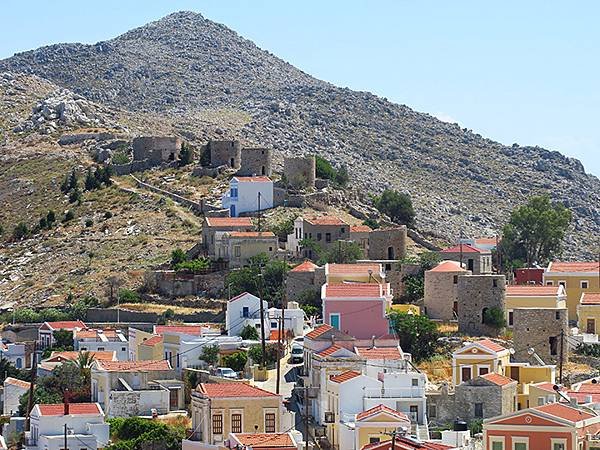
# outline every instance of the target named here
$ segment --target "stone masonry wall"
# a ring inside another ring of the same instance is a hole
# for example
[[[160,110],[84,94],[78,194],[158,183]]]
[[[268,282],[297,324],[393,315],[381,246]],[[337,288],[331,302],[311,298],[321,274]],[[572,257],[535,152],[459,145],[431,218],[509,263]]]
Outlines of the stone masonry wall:
[[[559,358],[560,346],[560,337],[561,329],[567,337],[568,335],[568,310],[565,308],[560,309],[550,308],[545,309],[539,308],[518,308],[513,310],[513,339],[515,343],[515,352],[514,356],[517,361],[522,361],[526,362],[530,360],[530,356],[528,353],[528,348],[534,348],[536,353],[546,364],[557,363]],[[567,340],[565,336],[563,353],[564,355],[564,361],[568,361],[568,349]]]
[[[454,303],[458,304],[458,275],[465,275],[465,271],[445,272],[426,271],[424,277],[424,305],[426,309],[427,316],[433,319],[449,321],[454,319]]]
[[[284,158],[284,176],[292,189],[315,189],[316,169],[316,161],[314,156],[306,156],[304,157],[289,157]]]
[[[368,256],[369,259],[377,260],[386,259],[403,259],[406,255],[406,241],[407,231],[406,226],[398,226],[400,227],[377,229],[369,233]]]
[[[156,164],[163,162],[173,161],[178,159],[182,144],[181,138],[169,136],[151,136],[147,137],[140,137],[134,138],[132,143],[134,160],[142,160],[147,159]]]
[[[458,332],[476,336],[498,336],[500,330],[483,322],[483,315],[485,310],[491,308],[498,308],[502,311],[505,311],[505,289],[506,281],[504,275],[460,275],[458,278]]]
[[[208,142],[207,146],[210,156],[210,165],[213,167],[223,166],[224,165],[234,169],[239,169],[241,162],[241,142],[236,140],[222,141],[218,141],[212,140]]]
[[[290,301],[297,301],[302,293],[307,290],[309,290],[317,292],[321,287],[321,285],[317,286],[315,283],[315,272],[289,272],[285,284],[287,300]]]
[[[238,175],[245,176],[266,176],[270,177],[272,174],[272,149],[268,148],[243,148],[241,151],[241,159],[240,168],[237,173]]]

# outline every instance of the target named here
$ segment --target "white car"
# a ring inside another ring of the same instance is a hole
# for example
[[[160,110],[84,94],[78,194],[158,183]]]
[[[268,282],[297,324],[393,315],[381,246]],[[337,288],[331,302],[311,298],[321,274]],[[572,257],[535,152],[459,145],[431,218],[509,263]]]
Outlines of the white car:
[[[219,377],[230,379],[238,379],[238,374],[230,368],[228,368],[220,367],[216,369],[216,375]]]

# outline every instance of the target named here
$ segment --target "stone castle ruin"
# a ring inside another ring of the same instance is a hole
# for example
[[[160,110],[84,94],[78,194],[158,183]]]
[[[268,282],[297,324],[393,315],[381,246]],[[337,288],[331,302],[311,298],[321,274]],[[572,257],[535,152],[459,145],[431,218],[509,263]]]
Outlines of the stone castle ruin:
[[[169,136],[147,136],[145,137],[138,137],[134,138],[132,143],[133,151],[133,161],[140,161],[146,160],[153,165],[158,165],[166,163],[176,162],[179,158],[183,142],[181,138]]]
[[[458,306],[458,329],[460,333],[477,336],[498,336],[500,329],[485,322],[486,312],[494,308],[501,311],[505,311],[505,302],[506,279],[504,275],[460,275],[457,280],[458,284],[457,288]]]
[[[270,177],[272,173],[272,149],[260,147],[256,147],[248,148],[244,147],[241,151],[241,163],[237,174],[243,176],[266,176]]]
[[[293,157],[288,157],[284,158],[284,177],[286,180],[289,187],[297,190],[306,189],[310,190],[315,189],[316,177],[316,160],[314,154],[313,156]]]

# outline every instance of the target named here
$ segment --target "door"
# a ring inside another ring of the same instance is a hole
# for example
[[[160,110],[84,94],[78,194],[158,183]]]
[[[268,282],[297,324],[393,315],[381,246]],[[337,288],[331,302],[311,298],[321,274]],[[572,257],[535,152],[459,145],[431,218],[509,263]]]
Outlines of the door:
[[[235,205],[231,205],[230,208],[230,216],[232,217],[236,217],[236,209]]]
[[[474,267],[474,260],[472,259],[468,259],[468,269],[469,271],[473,271]]]
[[[461,370],[461,382],[465,382],[470,380],[471,378],[471,367],[469,366],[467,367],[462,367]]]
[[[178,390],[176,389],[170,389],[170,408],[171,410],[175,410],[178,409]]]
[[[588,318],[586,324],[586,333],[592,334],[596,334],[595,319],[592,318]]]
[[[339,330],[340,328],[340,315],[338,314],[330,314],[330,325],[334,328]]]
[[[418,416],[419,412],[418,405],[411,405],[409,406],[410,416],[411,422],[417,422],[418,424],[419,418]]]

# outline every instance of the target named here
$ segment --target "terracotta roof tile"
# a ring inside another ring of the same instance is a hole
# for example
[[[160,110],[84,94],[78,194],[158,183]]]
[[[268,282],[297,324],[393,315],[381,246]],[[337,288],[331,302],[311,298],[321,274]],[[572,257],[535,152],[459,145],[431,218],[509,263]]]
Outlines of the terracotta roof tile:
[[[331,264],[327,264],[327,270],[328,274],[368,274],[370,270],[374,275],[378,275],[382,270],[381,264],[337,264],[333,263]]]
[[[328,298],[378,298],[383,297],[386,295],[384,286],[376,283],[344,283],[340,284],[327,284],[325,290],[325,296]]]
[[[69,403],[69,415],[95,415],[102,414],[102,411],[97,403]],[[64,416],[65,405],[61,403],[62,404],[40,404],[36,405],[39,409],[41,416]]]
[[[169,332],[174,333],[178,333],[190,335],[196,335],[200,336],[203,332],[203,327],[199,325],[154,325],[154,333],[160,335]]]
[[[235,176],[234,179],[236,179],[241,182],[271,182],[270,178],[266,176]]]
[[[512,383],[516,383],[516,381],[508,377],[495,373],[491,372],[493,373],[488,373],[484,375],[481,375],[481,378],[483,378],[499,386],[504,386]]]
[[[97,361],[98,368],[109,372],[127,372],[150,371],[164,371],[171,370],[170,363],[166,360],[144,360],[140,361]]]
[[[600,393],[600,383],[593,383],[589,382],[591,383],[582,383],[579,388],[577,392],[590,393]]]
[[[332,216],[314,216],[310,217],[304,217],[303,219],[309,223],[313,225],[320,225],[341,226],[348,226],[348,224],[342,219],[338,217]]]
[[[253,225],[250,217],[206,217],[206,222],[209,227],[252,227]]]
[[[243,446],[247,446],[256,449],[271,449],[275,448],[288,449],[297,449],[296,445],[291,437],[289,433],[232,433],[233,439]]]
[[[598,293],[584,292],[581,297],[580,302],[581,304],[588,305],[600,305],[600,293]]]
[[[333,327],[327,324],[323,324],[317,327],[306,335],[305,338],[311,339],[315,339],[322,335],[323,334],[328,331],[333,330]]]
[[[597,261],[581,262],[568,262],[554,261],[550,263],[548,268],[548,272],[581,272],[598,273],[600,269],[599,268],[599,264]]]
[[[364,225],[354,225],[350,226],[350,231],[353,232],[371,232],[372,230],[369,226],[362,224]]]
[[[394,450],[451,450],[455,447],[435,442],[425,442],[404,436],[397,436],[394,445]],[[368,444],[362,447],[361,450],[391,450],[392,446],[392,439],[376,443]]]
[[[577,408],[576,408],[560,403],[550,403],[545,405],[536,407],[532,409],[557,417],[573,422],[577,422],[583,420],[592,418],[597,416]]]
[[[201,383],[198,387],[199,392],[203,393],[207,398],[217,398],[260,397],[275,397],[279,395],[242,382],[233,382],[231,383]]]
[[[315,270],[318,266],[310,261],[308,260],[307,260],[293,268],[290,272],[314,272]]]
[[[115,329],[86,329],[82,330],[75,331],[76,338],[85,339],[93,338],[97,338],[101,335],[103,335],[110,339],[111,338],[117,338],[117,333]]]
[[[7,377],[4,381],[4,384],[10,384],[16,386],[17,386],[23,389],[29,389],[30,387],[30,383],[16,378],[11,377]]]
[[[487,253],[487,251],[484,251],[472,246],[468,244],[457,244],[457,245],[441,250],[441,253],[460,253],[461,251],[461,245],[462,247],[462,253]]]
[[[443,261],[429,271],[430,272],[466,272],[467,270],[461,267],[459,262],[446,260],[448,261]]]
[[[253,295],[247,292],[243,292],[243,293],[237,295],[228,300],[230,302],[232,302],[240,299],[248,295]]]
[[[362,357],[366,358],[368,360],[402,360],[403,356],[400,351],[398,347],[375,347],[371,348],[367,347],[361,347],[363,348],[356,347],[355,349],[357,354]]]
[[[73,330],[77,328],[82,329],[88,328],[84,322],[80,321],[56,321],[54,322],[46,322],[41,326],[47,326],[49,329],[54,330],[64,329],[65,330]]]
[[[334,344],[329,347],[317,353],[318,356],[325,357],[330,356],[343,348],[335,344]]]
[[[84,353],[83,351],[52,351],[50,357],[43,362],[53,362],[72,361],[76,361],[81,353]],[[112,361],[116,360],[114,351],[84,351],[90,354],[97,361]]]
[[[501,345],[494,342],[488,339],[485,339],[477,341],[474,342],[484,347],[495,352],[499,352],[503,351],[507,349]]]
[[[349,370],[340,374],[330,376],[330,380],[333,382],[338,383],[342,383],[352,379],[361,375],[361,373],[353,370]]]
[[[372,416],[383,412],[393,416],[399,419],[405,420],[411,422],[407,415],[401,412],[397,411],[382,404],[376,406],[360,413],[356,417],[357,421],[363,420]]]
[[[266,238],[274,238],[275,236],[273,232],[269,231],[261,231],[263,232],[255,231],[246,232],[236,231],[231,231],[233,232],[228,232],[229,236],[233,237],[237,237],[241,238],[243,237]]]
[[[589,393],[577,391],[567,391],[566,394],[569,398],[573,398],[576,399],[578,404],[595,403],[600,403],[600,393]]]
[[[507,285],[506,288],[506,296],[546,296],[555,297],[559,294],[560,286],[551,286],[529,285]]]
[[[537,383],[531,386],[534,386],[539,389],[554,393],[556,392],[554,389],[555,384],[548,382],[544,382],[540,383]]]
[[[142,342],[141,345],[143,345],[153,347],[163,342],[163,337],[159,335],[157,335],[149,338]]]

